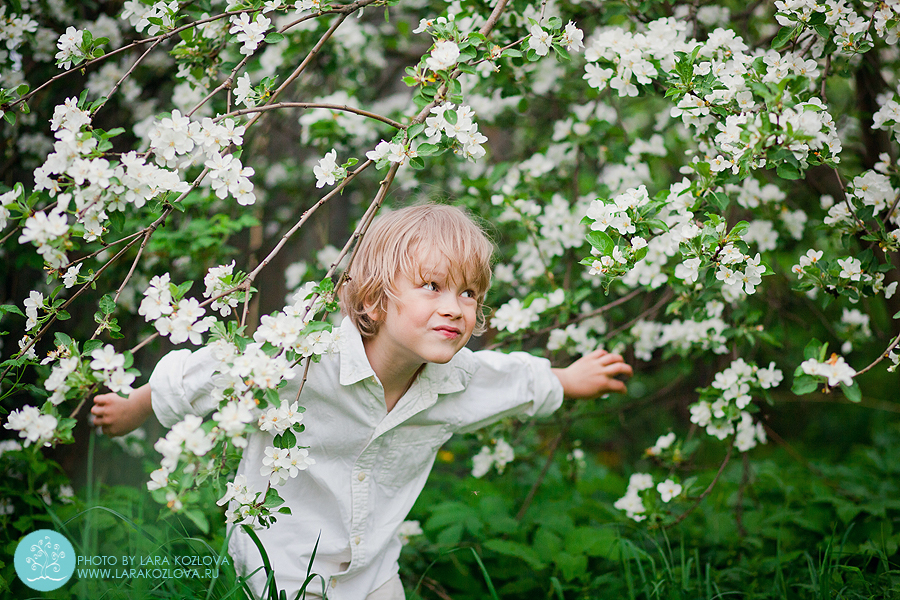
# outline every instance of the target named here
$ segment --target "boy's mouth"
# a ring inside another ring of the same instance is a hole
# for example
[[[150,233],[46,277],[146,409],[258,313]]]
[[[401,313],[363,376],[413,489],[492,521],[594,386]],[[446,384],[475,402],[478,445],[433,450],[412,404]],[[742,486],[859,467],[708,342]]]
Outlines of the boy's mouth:
[[[460,329],[450,326],[439,326],[434,328],[437,331],[443,335],[448,338],[454,338],[458,337],[461,333]]]

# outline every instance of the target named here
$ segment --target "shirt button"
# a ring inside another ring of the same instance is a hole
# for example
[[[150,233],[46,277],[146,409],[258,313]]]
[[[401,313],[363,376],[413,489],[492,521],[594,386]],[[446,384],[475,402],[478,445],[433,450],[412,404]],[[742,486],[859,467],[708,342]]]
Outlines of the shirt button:
[[[360,472],[357,477],[360,482],[364,481],[366,477],[366,475],[364,472]]]
[[[354,539],[354,543],[358,546],[361,542],[361,538],[360,536],[356,536]]]

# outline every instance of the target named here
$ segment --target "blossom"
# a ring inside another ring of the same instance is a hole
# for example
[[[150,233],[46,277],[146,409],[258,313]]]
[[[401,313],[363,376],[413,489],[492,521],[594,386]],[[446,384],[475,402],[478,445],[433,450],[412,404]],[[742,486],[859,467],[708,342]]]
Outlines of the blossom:
[[[232,15],[230,19],[232,26],[228,32],[232,34],[237,34],[236,41],[244,43],[240,50],[241,54],[248,55],[253,54],[259,45],[265,38],[265,33],[271,24],[271,20],[266,17],[262,14],[257,14],[255,20],[251,22],[249,14],[245,12],[238,15]]]
[[[560,41],[565,46],[567,51],[577,51],[584,48],[583,39],[584,33],[575,26],[574,22],[570,21],[565,27]]]
[[[405,545],[409,542],[410,537],[421,535],[424,533],[419,521],[415,520],[416,521],[405,521],[398,527],[397,532],[402,544]]]
[[[59,38],[57,45],[59,51],[56,55],[56,61],[60,68],[65,69],[69,69],[74,60],[80,58],[84,58],[84,53],[81,48],[84,30],[77,30],[75,27],[69,26],[66,31]]]
[[[252,107],[255,106],[255,101],[251,97],[254,93],[249,73],[245,73],[240,77],[238,78],[234,90],[235,102],[238,104],[243,104],[248,107]]]
[[[459,47],[453,41],[437,41],[435,46],[426,62],[427,68],[436,71],[445,70],[457,64],[460,53]]]
[[[530,29],[529,48],[533,49],[538,56],[545,56],[548,54],[552,39],[549,33],[543,30],[539,25],[535,24]]]
[[[846,363],[843,357],[833,353],[832,355],[826,362],[820,362],[815,359],[808,359],[801,363],[800,367],[804,373],[815,376],[821,376],[827,378],[827,382],[828,386],[833,387],[839,384],[848,386],[852,386],[856,371]]]
[[[346,169],[336,164],[336,150],[333,149],[320,159],[313,170],[317,180],[316,187],[320,188],[326,185],[333,185],[338,178],[343,179],[346,175]]]
[[[667,479],[656,486],[657,492],[660,494],[662,502],[667,503],[682,493],[682,486],[671,479]]]
[[[124,366],[125,358],[123,355],[117,353],[112,345],[107,344],[102,348],[95,349],[90,355],[94,359],[90,364],[91,369],[98,371],[111,371]]]
[[[847,278],[853,281],[860,281],[862,274],[861,263],[858,259],[851,257],[836,260],[841,267],[840,276],[842,278]]]
[[[20,432],[19,436],[25,440],[25,447],[35,444],[49,446],[55,435],[55,431],[58,424],[57,418],[52,415],[42,414],[40,410],[33,406],[27,405],[19,409],[15,410],[8,415],[4,428]]]

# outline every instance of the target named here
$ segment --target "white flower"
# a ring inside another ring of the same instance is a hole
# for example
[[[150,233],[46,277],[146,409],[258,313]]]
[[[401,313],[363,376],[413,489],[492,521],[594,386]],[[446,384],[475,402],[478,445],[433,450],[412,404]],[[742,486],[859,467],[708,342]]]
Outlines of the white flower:
[[[107,344],[102,348],[95,349],[90,355],[94,359],[90,364],[91,369],[98,371],[110,371],[124,367],[125,359],[123,355],[116,353],[112,345]]]
[[[259,45],[265,38],[265,33],[271,24],[271,20],[266,17],[262,14],[257,14],[255,19],[252,23],[247,12],[236,15],[232,15],[230,19],[232,26],[228,32],[233,34],[237,33],[236,40],[244,43],[240,50],[241,54],[248,55],[253,54]]]
[[[682,263],[676,266],[674,274],[676,278],[682,279],[687,283],[693,283],[697,281],[699,274],[699,267],[701,263],[701,258],[689,258]]]
[[[155,469],[151,474],[150,479],[147,483],[147,487],[149,491],[152,491],[166,487],[169,483],[168,477],[169,473],[163,468]]]
[[[473,457],[473,468],[471,473],[473,477],[480,478],[488,473],[494,462],[493,455],[491,448],[487,446],[483,446],[478,454]]]
[[[577,28],[574,23],[570,21],[567,24],[562,35],[561,42],[565,46],[567,51],[578,51],[584,48],[583,40],[584,32]]]
[[[800,366],[804,373],[815,376],[822,376],[827,378],[827,382],[830,387],[834,387],[840,383],[848,386],[852,386],[856,371],[846,363],[843,357],[833,353],[832,355],[826,362],[820,362],[815,359],[809,359],[803,362]]]
[[[436,71],[445,70],[457,64],[460,53],[459,48],[453,41],[438,41],[432,51],[430,56],[426,61],[427,68]]]
[[[643,490],[652,488],[653,484],[652,475],[645,473],[634,473],[629,477],[628,490],[630,492],[638,492]]]
[[[424,533],[420,525],[420,521],[404,521],[398,528],[397,533],[403,545],[408,543],[410,537],[421,535]]]
[[[681,494],[682,490],[682,486],[670,479],[668,479],[663,482],[659,483],[656,488],[660,495],[662,501],[666,503]]]
[[[42,414],[40,410],[33,406],[28,405],[16,410],[8,415],[3,428],[18,431],[21,438],[25,439],[25,447],[35,444],[48,446],[54,437],[58,421],[55,416]]]
[[[77,278],[83,263],[79,263],[71,267],[67,270],[63,277],[63,281],[65,288],[69,289],[74,286],[77,281]]]
[[[333,185],[337,179],[343,179],[346,175],[346,170],[342,167],[336,164],[336,150],[333,149],[320,159],[313,170],[317,180],[316,187],[320,188],[326,185]]]
[[[238,104],[243,104],[248,107],[252,107],[255,106],[255,101],[250,97],[254,94],[249,73],[245,73],[237,79],[236,86],[234,89],[235,102]]]
[[[548,54],[552,39],[548,32],[544,31],[539,25],[535,24],[530,28],[529,47],[535,51],[538,56],[545,56]]]
[[[841,268],[840,277],[843,278],[847,278],[853,281],[859,281],[862,275],[861,266],[861,262],[857,259],[852,257],[848,257],[843,259],[838,259],[837,261]]]

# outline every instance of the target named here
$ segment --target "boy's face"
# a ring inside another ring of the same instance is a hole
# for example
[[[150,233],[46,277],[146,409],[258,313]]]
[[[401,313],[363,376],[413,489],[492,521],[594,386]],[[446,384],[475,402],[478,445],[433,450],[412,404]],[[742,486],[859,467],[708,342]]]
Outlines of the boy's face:
[[[401,276],[396,280],[395,298],[388,298],[386,314],[382,315],[378,331],[372,340],[391,356],[393,361],[400,361],[405,365],[413,366],[428,362],[445,364],[468,342],[474,330],[478,305],[475,291],[461,281],[452,279],[449,261],[437,252],[429,253],[418,250],[419,270],[411,276]]]

